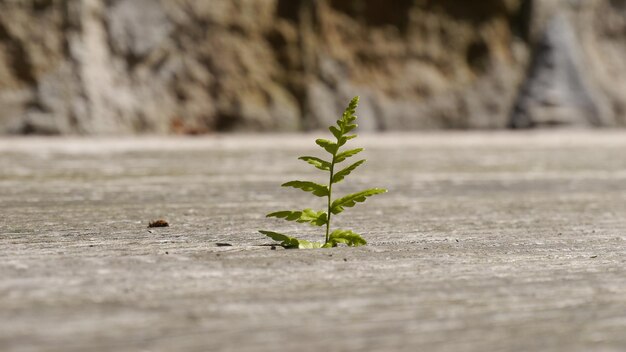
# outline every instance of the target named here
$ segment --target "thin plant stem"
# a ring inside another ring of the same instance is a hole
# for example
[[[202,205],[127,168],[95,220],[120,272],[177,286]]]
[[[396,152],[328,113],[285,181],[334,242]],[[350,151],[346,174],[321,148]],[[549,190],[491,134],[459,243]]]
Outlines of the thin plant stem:
[[[326,227],[325,244],[329,242],[330,225],[332,212],[331,211],[332,186],[333,182],[332,182],[334,174],[334,167],[335,161],[336,151],[334,152],[332,160],[330,170],[330,174],[328,190],[328,197],[327,218]]]

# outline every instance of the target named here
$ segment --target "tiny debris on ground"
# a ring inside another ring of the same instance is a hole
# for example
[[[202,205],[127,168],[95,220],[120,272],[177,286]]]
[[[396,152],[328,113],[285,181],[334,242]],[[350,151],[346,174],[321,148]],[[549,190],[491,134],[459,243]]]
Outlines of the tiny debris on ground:
[[[148,226],[149,228],[162,227],[168,227],[170,226],[168,222],[162,219],[158,219],[160,220],[157,220],[150,222]]]

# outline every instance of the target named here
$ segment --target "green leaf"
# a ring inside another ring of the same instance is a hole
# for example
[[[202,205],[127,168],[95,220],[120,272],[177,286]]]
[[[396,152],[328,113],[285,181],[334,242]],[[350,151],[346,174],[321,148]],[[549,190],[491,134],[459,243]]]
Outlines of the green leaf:
[[[317,139],[316,142],[319,146],[323,148],[329,153],[333,155],[335,155],[337,151],[339,146],[335,143],[331,141],[324,139]]]
[[[332,134],[339,140],[341,137],[343,133],[342,134],[341,130],[334,126],[330,126],[329,129]]]
[[[364,150],[363,148],[358,148],[356,149],[348,150],[340,153],[336,155],[335,159],[335,163],[340,163],[344,161],[344,160],[357,154]]]
[[[343,136],[358,127],[358,125],[344,120],[337,120],[337,125],[340,127],[341,131],[341,135]],[[356,135],[354,135],[347,139],[351,139],[356,137]],[[342,143],[340,144],[345,144],[345,141]],[[356,120],[356,115],[355,118]]]
[[[328,196],[328,187],[323,185],[308,181],[291,181],[286,183],[282,184],[282,187],[291,187],[303,190],[304,191],[310,192],[319,197],[323,197]]]
[[[303,160],[321,170],[325,171],[329,171],[331,166],[331,163],[316,157],[306,156],[304,156],[299,158],[299,160]]]
[[[266,215],[266,217],[274,217],[284,219],[288,221],[298,221],[303,213],[300,211],[277,211],[279,212],[274,212]]]
[[[350,140],[357,137],[357,135],[345,135],[340,138],[339,138],[337,143],[339,147],[343,146],[344,145]]]
[[[359,166],[365,162],[367,160],[360,160],[353,164],[338,172],[333,176],[332,181],[333,184],[341,181]]]
[[[326,212],[324,211],[315,212],[314,210],[310,209],[305,209],[300,217],[300,221],[298,222],[305,222],[309,223],[313,225],[320,226],[326,225],[328,216]]]
[[[258,231],[276,241],[281,242],[280,245],[286,248],[299,248],[299,240],[276,232],[260,230]]]
[[[352,207],[356,205],[356,203],[363,202],[369,197],[378,194],[386,193],[388,191],[385,189],[374,188],[345,196],[336,200],[332,202],[331,207],[331,211],[333,214],[337,214],[341,213],[344,209],[344,207]]]
[[[288,249],[298,248],[301,249],[309,249],[322,248],[322,244],[319,242],[312,242],[305,240],[301,240],[296,238],[290,237],[286,235],[275,232],[269,231],[259,230],[259,232],[271,238],[276,241],[280,242],[280,245]]]
[[[355,116],[359,101],[359,96],[355,96],[350,102],[344,112],[342,116],[342,120],[349,122],[350,122],[354,121],[357,117]]]
[[[349,246],[360,246],[368,244],[365,239],[364,239],[358,234],[350,230],[335,230],[330,234],[329,239],[329,243],[334,244],[333,247],[338,243],[343,243]]]
[[[356,109],[358,106],[359,98],[358,96],[353,98],[344,112],[341,119],[336,122],[341,129],[342,135],[349,132],[358,126],[351,123],[357,119],[356,113]]]
[[[265,217],[272,217],[284,219],[288,221],[294,221],[300,223],[309,223],[316,226],[321,226],[326,225],[327,220],[327,216],[326,212],[322,211],[317,212],[311,209],[306,209],[302,211],[281,211],[270,213]]]

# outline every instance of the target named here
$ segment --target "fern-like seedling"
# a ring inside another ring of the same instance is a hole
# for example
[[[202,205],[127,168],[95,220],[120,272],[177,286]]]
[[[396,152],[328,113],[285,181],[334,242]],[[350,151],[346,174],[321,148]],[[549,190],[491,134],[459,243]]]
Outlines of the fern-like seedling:
[[[325,243],[306,241],[275,232],[260,230],[260,232],[278,242],[285,248],[322,248],[335,247],[340,243],[350,246],[361,246],[367,243],[360,235],[350,230],[337,229],[331,232],[331,220],[333,216],[342,213],[346,207],[351,207],[371,196],[387,192],[387,189],[374,188],[347,195],[333,200],[332,196],[333,185],[342,181],[366,160],[360,160],[336,172],[336,167],[341,163],[363,151],[363,148],[342,150],[343,146],[350,140],[358,136],[350,133],[358,126],[355,122],[357,118],[355,114],[360,97],[354,97],[336,124],[328,128],[336,140],[334,141],[323,139],[316,140],[316,144],[330,154],[330,161],[312,156],[305,156],[298,158],[329,174],[328,184],[324,185],[308,181],[290,181],[281,186],[295,188],[311,193],[316,196],[327,199],[327,211],[317,211],[310,209],[299,211],[280,211],[271,213],[266,216],[280,218],[290,221],[310,224],[314,226],[325,227]]]

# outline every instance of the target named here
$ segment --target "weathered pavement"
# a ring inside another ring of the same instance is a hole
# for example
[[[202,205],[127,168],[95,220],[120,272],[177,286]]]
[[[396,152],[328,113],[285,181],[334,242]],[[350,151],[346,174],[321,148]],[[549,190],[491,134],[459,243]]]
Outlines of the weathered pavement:
[[[322,173],[295,158],[316,151],[312,136],[236,136],[195,139],[0,139],[0,351],[288,351],[626,351],[626,132],[563,132],[531,134],[497,133],[388,135],[359,137],[352,145],[366,145],[368,164],[349,177],[339,192],[343,193],[371,186],[387,187],[391,191],[342,214],[337,225],[363,233],[370,243],[369,247],[320,250],[270,250],[258,229],[280,230],[319,240],[318,230],[262,217],[267,212],[295,207],[322,207],[322,201],[305,193],[278,187],[285,180],[309,178],[324,181]],[[172,227],[147,231],[147,221],[165,217]],[[229,242],[233,247],[216,247],[217,242]]]

